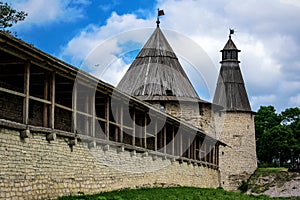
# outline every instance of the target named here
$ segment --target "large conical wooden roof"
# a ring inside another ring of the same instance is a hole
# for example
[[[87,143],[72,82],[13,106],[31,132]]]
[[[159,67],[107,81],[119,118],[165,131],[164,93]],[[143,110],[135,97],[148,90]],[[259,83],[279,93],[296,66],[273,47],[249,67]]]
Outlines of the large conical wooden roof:
[[[225,111],[251,111],[251,109],[249,101],[244,82],[240,68],[238,59],[238,55],[239,49],[238,51],[230,36],[229,39],[222,51],[222,56],[221,67],[218,79],[215,93],[213,103],[223,106]]]
[[[195,100],[199,101],[200,99],[179,62],[177,57],[171,47],[161,30],[158,26],[148,40],[139,53],[118,85],[117,88],[126,93],[144,100]]]

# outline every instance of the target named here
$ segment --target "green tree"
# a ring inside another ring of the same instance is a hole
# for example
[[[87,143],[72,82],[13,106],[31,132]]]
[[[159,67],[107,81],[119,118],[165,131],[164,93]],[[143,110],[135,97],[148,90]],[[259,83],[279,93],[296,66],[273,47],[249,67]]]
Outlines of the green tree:
[[[255,117],[255,125],[257,144],[257,156],[260,161],[271,163],[274,158],[279,159],[279,153],[280,151],[281,162],[291,159],[292,155],[298,156],[300,152],[300,108],[289,108],[277,115],[275,108],[272,106],[261,106],[257,113]]]
[[[281,114],[283,121],[282,119],[282,124],[283,124],[292,128],[294,130],[292,131],[297,131],[296,128],[297,125],[300,120],[300,108],[296,107],[294,108],[288,108],[284,111]]]
[[[276,109],[272,106],[261,106],[254,118],[255,122],[255,127],[256,139],[259,140],[265,131],[270,130],[271,128],[280,124],[282,120],[282,117],[276,113]]]
[[[10,33],[10,31],[6,29],[11,27],[20,21],[23,21],[26,17],[27,15],[28,14],[23,11],[18,11],[12,8],[8,3],[3,3],[1,0],[0,5],[0,29],[9,33]]]

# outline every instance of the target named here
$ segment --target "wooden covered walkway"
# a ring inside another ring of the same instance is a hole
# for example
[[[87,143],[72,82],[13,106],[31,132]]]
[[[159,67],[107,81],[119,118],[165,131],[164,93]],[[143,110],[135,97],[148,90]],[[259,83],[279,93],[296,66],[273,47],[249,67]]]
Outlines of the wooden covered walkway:
[[[129,151],[146,152],[157,156],[161,156],[182,162],[188,162],[218,169],[219,159],[219,145],[226,145],[221,142],[209,136],[202,131],[154,108],[151,105],[122,93],[112,86],[70,65],[39,50],[24,42],[0,31],[0,112],[0,125],[13,127],[21,130],[21,137],[26,137],[27,132],[44,132],[48,140],[52,140],[58,137],[69,137],[69,146],[75,145],[78,140],[88,143],[90,147],[100,144],[116,146]]]

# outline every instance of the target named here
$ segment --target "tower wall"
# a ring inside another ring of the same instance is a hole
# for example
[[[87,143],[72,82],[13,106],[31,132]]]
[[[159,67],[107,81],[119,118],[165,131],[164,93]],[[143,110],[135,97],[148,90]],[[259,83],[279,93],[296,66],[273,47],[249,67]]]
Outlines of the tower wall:
[[[200,129],[213,136],[214,136],[215,132],[213,120],[213,112],[212,114],[211,104],[206,104],[195,102],[176,102],[166,101],[163,103],[164,107],[164,111],[169,114],[179,119]],[[159,109],[159,108],[162,103],[156,102],[149,102],[155,107]]]
[[[247,180],[251,174],[255,171],[257,167],[256,148],[255,138],[254,117],[253,113],[249,112],[219,112],[221,113],[216,113],[215,118],[216,126],[218,134],[218,139],[227,144],[228,146],[224,147],[220,145],[220,160],[219,162],[221,179],[221,185],[224,189],[231,190],[236,190],[239,186],[243,180]]]

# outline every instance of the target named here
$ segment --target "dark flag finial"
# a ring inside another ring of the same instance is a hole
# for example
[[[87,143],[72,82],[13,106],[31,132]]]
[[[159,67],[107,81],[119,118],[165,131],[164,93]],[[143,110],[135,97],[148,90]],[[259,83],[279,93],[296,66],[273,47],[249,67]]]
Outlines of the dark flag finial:
[[[229,37],[232,37],[230,36],[234,34],[234,29],[229,29],[230,32]]]
[[[157,19],[156,24],[157,22],[157,26],[158,28],[160,23],[159,16],[160,16],[164,15],[164,11],[159,9],[158,7],[158,12]]]

